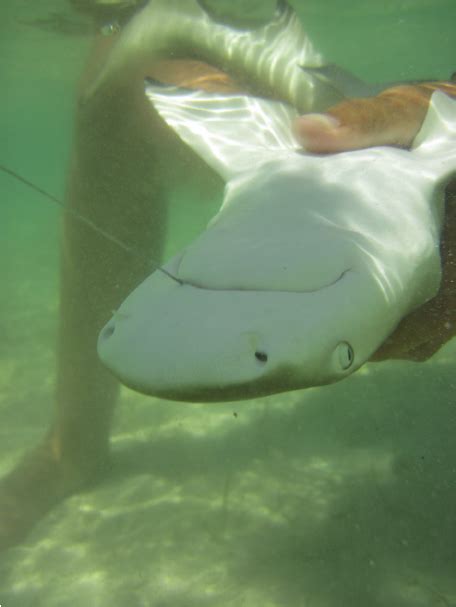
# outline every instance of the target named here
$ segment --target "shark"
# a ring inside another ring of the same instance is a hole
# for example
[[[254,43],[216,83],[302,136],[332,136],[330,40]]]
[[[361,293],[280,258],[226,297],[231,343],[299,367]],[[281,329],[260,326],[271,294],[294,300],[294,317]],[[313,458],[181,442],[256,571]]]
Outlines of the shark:
[[[443,217],[443,186],[456,171],[456,101],[441,92],[434,93],[423,125],[410,150],[381,147],[326,156],[308,154],[294,138],[291,124],[301,111],[318,110],[347,94],[316,65],[302,69],[306,62],[321,62],[289,7],[281,2],[272,24],[245,33],[212,21],[198,3],[188,0],[166,34],[166,12],[162,13],[163,39],[148,40],[144,21],[130,22],[122,50],[105,67],[92,94],[99,94],[112,70],[122,70],[122,57],[132,42],[148,47],[148,54],[173,49],[204,48],[203,59],[214,51],[218,64],[277,89],[283,101],[254,95],[205,93],[145,82],[146,96],[170,127],[226,181],[223,205],[204,232],[185,249],[152,274],[131,293],[100,332],[97,350],[102,361],[124,384],[142,393],[175,400],[205,402],[244,399],[327,384],[346,378],[366,362],[392,332],[404,316],[436,295],[441,277],[439,246]],[[160,0],[143,8],[150,19]],[[212,49],[211,39],[218,40],[219,55]],[[170,1],[171,13],[181,3]]]

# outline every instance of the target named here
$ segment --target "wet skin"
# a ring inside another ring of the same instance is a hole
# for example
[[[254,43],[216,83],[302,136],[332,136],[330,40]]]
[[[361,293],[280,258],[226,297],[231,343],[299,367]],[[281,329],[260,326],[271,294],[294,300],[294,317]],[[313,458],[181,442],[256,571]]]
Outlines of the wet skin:
[[[97,360],[96,343],[99,330],[124,298],[150,272],[150,268],[66,215],[62,238],[60,318],[55,418],[47,436],[0,484],[0,551],[20,542],[38,520],[63,498],[95,483],[110,472],[109,437],[112,414],[118,392],[118,384]],[[223,74],[203,64],[184,61],[168,61],[148,66],[147,72],[131,72],[130,81],[119,86],[115,81],[103,99],[87,104],[79,104],[75,119],[72,156],[67,189],[67,204],[105,228],[111,234],[143,251],[145,258],[161,258],[166,232],[167,197],[177,175],[188,187],[215,193],[223,187],[221,180],[162,123],[144,96],[143,80],[146,75],[165,82],[220,91],[238,90],[237,86]],[[338,122],[330,128],[321,118],[304,118],[295,125],[310,151],[324,153],[382,144],[409,145],[422,123],[431,91],[425,87],[401,87],[372,99],[347,101],[328,111]],[[456,248],[455,203],[448,205],[446,226],[442,248],[444,263],[444,279],[438,296],[405,319],[377,354],[376,359],[395,358],[426,359],[454,334],[456,298],[451,287],[456,274],[451,251]],[[114,40],[102,38],[95,43],[80,83],[80,98],[96,75]]]
[[[405,85],[392,88],[373,98],[349,100],[331,108],[325,115],[309,115],[299,118],[294,126],[295,131],[309,150],[318,153],[330,153],[379,145],[392,145],[409,148],[424,119],[432,93],[438,89],[456,97],[456,84],[448,82],[433,82],[414,86]],[[456,179],[446,187],[445,221],[441,242],[441,256],[443,269],[441,287],[437,296],[404,318],[395,331],[370,360],[405,359],[415,361],[424,361],[438,351],[443,344],[456,335],[456,261],[454,256],[456,251]]]

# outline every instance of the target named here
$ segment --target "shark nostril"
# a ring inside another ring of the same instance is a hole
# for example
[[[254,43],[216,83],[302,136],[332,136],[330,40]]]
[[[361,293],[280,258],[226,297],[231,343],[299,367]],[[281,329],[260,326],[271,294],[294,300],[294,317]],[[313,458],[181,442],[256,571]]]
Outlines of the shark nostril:
[[[105,341],[111,337],[114,334],[115,330],[115,325],[112,321],[112,323],[110,323],[102,330],[100,335],[101,339],[105,340]]]
[[[268,354],[262,351],[255,351],[255,358],[259,361],[263,363],[266,363],[268,360]]]

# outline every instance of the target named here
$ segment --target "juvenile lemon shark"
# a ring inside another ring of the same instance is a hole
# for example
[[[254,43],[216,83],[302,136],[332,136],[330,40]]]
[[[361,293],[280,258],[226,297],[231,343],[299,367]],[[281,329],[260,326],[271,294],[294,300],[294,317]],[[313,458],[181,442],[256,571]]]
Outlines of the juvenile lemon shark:
[[[147,84],[146,93],[164,119],[227,183],[222,207],[204,233],[160,270],[153,273],[127,298],[99,335],[98,349],[101,359],[124,384],[147,394],[187,401],[217,401],[247,398],[330,383],[346,377],[368,360],[405,315],[435,295],[441,278],[439,243],[443,214],[442,184],[456,171],[456,102],[440,92],[434,93],[427,117],[411,151],[382,147],[328,156],[305,154],[292,135],[291,123],[302,109],[322,109],[314,94],[319,82],[298,67],[302,58],[288,38],[285,47],[275,44],[281,30],[276,30],[272,39],[247,33],[243,57],[268,53],[270,45],[277,50],[268,60],[279,65],[285,49],[294,48],[281,68],[291,62],[299,85],[280,94],[293,105],[246,95],[217,95]],[[108,64],[93,93],[103,89],[104,80],[111,69],[118,70],[120,55]],[[234,42],[232,56],[226,56],[226,67],[237,56]],[[259,73],[254,61],[245,74]],[[221,38],[223,25],[213,24]],[[186,48],[179,39],[172,42],[178,48]],[[281,69],[269,82],[280,81]],[[135,36],[132,28],[128,34],[131,43]],[[137,44],[147,44],[141,35]],[[186,38],[185,27],[178,35]]]
[[[227,182],[223,205],[204,233],[163,267],[181,283],[160,272],[153,273],[129,296],[100,334],[98,349],[102,360],[124,383],[144,393],[180,400],[232,400],[330,383],[346,377],[369,359],[406,314],[435,295],[441,279],[439,240],[443,214],[442,184],[456,169],[456,101],[439,92],[434,93],[426,119],[411,151],[382,147],[321,157],[300,153],[292,137],[290,124],[295,112],[287,106],[247,96],[214,97],[201,92],[163,93],[151,87],[147,92],[164,117]]]

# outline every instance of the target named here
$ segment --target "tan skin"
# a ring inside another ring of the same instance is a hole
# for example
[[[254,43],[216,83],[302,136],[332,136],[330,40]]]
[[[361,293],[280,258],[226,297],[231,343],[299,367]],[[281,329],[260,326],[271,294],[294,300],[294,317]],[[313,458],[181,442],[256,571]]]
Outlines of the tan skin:
[[[38,520],[63,498],[94,483],[109,471],[109,437],[112,414],[118,392],[118,382],[101,366],[96,353],[96,341],[99,330],[124,298],[150,271],[150,267],[66,215],[61,260],[61,296],[55,419],[47,436],[0,484],[0,551],[20,542]],[[66,198],[71,207],[104,227],[106,231],[141,250],[146,258],[161,259],[166,231],[167,197],[177,175],[186,185],[215,194],[223,185],[218,177],[165,126],[146,100],[143,91],[143,79],[146,74],[164,82],[215,90],[238,90],[236,85],[225,75],[204,64],[185,61],[168,61],[153,64],[130,74],[130,80],[119,85],[115,82],[100,99],[79,106],[76,114],[72,156]],[[335,151],[384,143],[408,145],[421,126],[430,92],[413,90],[407,99],[398,91],[369,100],[348,101],[329,111],[340,120],[340,126],[331,131],[311,118],[295,126],[306,139],[308,148],[318,152]],[[453,335],[456,291],[451,289],[456,270],[451,257],[455,205],[450,205],[443,250],[445,269],[443,285],[438,297],[405,319],[378,354],[377,359],[402,357],[420,361],[429,356]],[[89,86],[115,39],[100,38],[94,45],[81,80],[80,95]],[[442,318],[449,321],[451,329],[442,330]],[[391,106],[391,95],[398,97]]]

